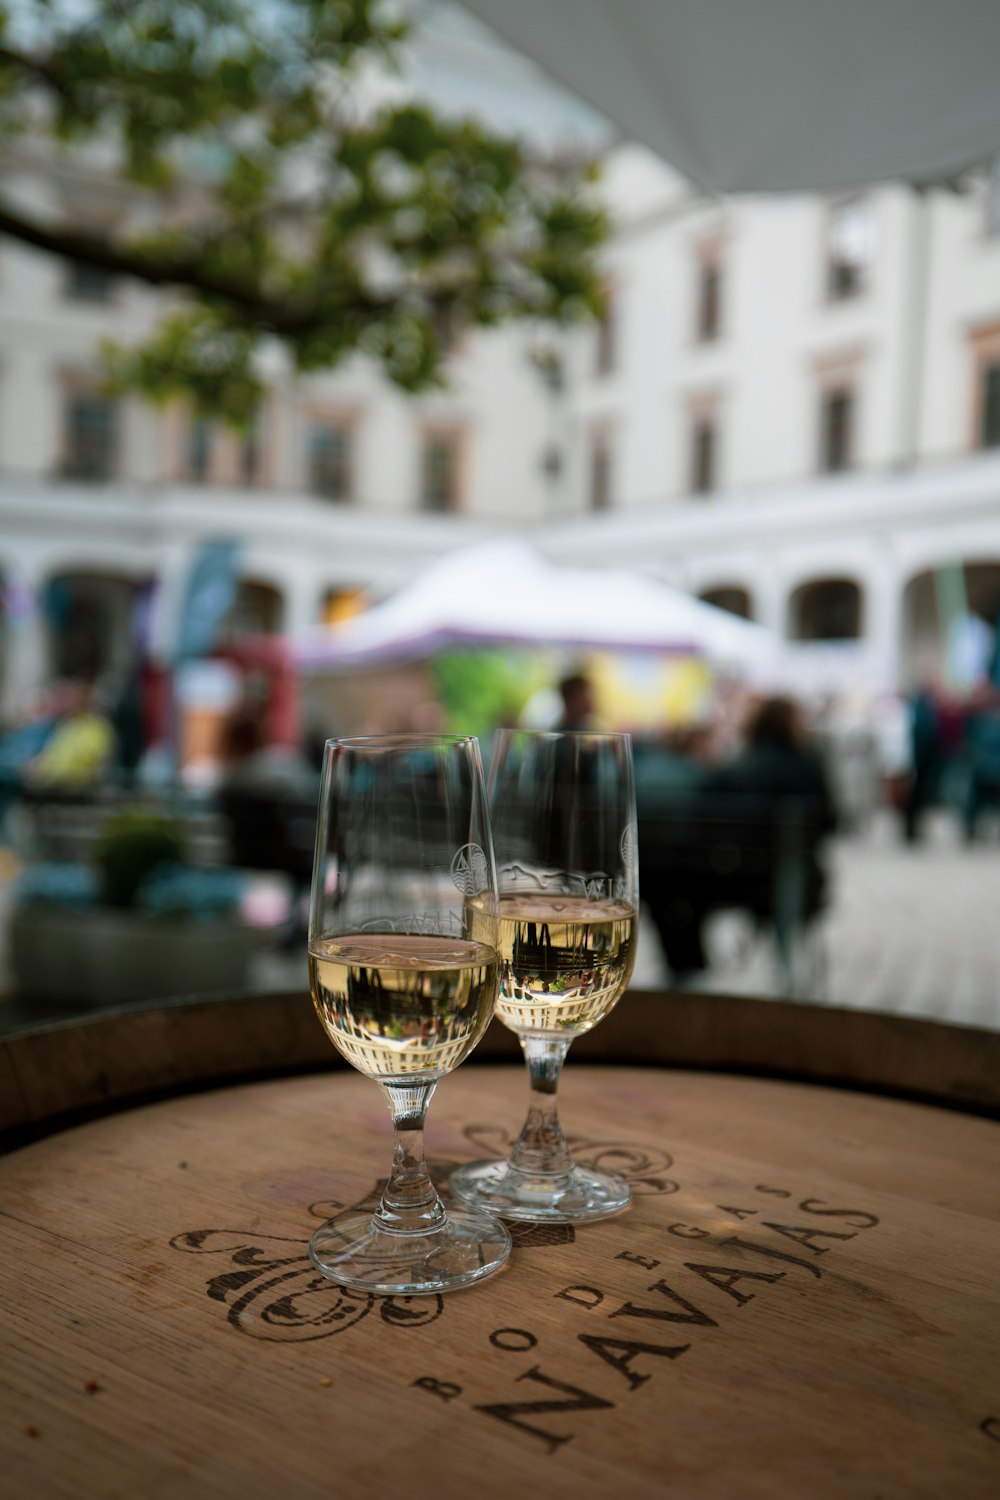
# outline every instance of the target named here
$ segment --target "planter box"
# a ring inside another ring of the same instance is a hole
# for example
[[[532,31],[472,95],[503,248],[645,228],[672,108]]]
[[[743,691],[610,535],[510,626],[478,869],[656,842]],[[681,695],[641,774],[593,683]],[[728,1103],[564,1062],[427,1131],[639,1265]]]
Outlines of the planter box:
[[[203,922],[100,908],[84,913],[37,907],[13,911],[8,928],[9,957],[15,991],[19,998],[99,1005],[221,992],[236,993],[248,987],[250,958],[261,940],[258,931],[234,917]]]

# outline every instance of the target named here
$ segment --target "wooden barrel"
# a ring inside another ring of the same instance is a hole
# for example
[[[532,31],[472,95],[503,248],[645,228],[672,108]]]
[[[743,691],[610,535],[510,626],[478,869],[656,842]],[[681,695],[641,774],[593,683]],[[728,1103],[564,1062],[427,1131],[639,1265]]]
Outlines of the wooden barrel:
[[[345,1066],[319,1026],[306,991],[155,1003],[97,1012],[88,1007],[38,1025],[31,1005],[7,1002],[8,1035],[0,1040],[0,1142],[18,1143],[112,1107],[215,1084]],[[1000,1032],[817,1005],[722,995],[632,990],[598,1028],[574,1042],[573,1062],[628,1063],[729,1071],[858,1088],[1000,1117]],[[518,1062],[521,1054],[511,1033],[495,1020],[466,1067],[498,1060]]]
[[[375,1085],[348,1071],[279,1078],[175,1097],[98,1118],[12,1151],[0,1165],[0,1264],[6,1320],[1,1458],[4,1496],[234,1500],[262,1497],[498,1497],[538,1490],[556,1497],[886,1497],[995,1497],[1000,1491],[1000,1294],[997,1283],[1000,1129],[982,1117],[822,1086],[665,1068],[593,1066],[570,1055],[561,1112],[579,1159],[626,1173],[634,1205],[621,1217],[583,1228],[516,1226],[512,1261],[493,1281],[443,1298],[384,1298],[342,1291],[312,1271],[305,1249],[314,1225],[344,1207],[373,1203],[390,1156],[390,1121]],[[430,1112],[427,1146],[439,1184],[456,1162],[504,1152],[525,1105],[522,1069],[465,1066],[441,1085]]]

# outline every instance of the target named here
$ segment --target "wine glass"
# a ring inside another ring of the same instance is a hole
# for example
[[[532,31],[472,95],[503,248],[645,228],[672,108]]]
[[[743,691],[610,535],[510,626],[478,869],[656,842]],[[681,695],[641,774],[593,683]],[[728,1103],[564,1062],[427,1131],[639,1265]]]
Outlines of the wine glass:
[[[387,1294],[437,1293],[477,1281],[500,1269],[510,1252],[510,1237],[502,1225],[482,1211],[446,1210],[429,1176],[422,1143],[426,1111],[437,1082],[466,1058],[490,1023],[498,990],[497,883],[481,756],[474,736],[411,736],[330,740],[325,748],[319,806],[308,943],[311,993],[317,1013],[331,1041],[351,1064],[380,1085],[393,1119],[396,1146],[390,1175],[375,1213],[346,1212],[326,1222],[311,1236],[310,1258],[324,1275],[353,1288]]]
[[[528,1115],[508,1161],[480,1161],[457,1169],[450,1181],[458,1198],[509,1219],[562,1222],[601,1219],[622,1211],[631,1199],[625,1179],[575,1165],[557,1117],[556,1092],[561,1067],[574,1037],[595,1027],[611,1010],[626,988],[634,965],[638,902],[637,850],[631,743],[629,735],[566,732],[530,733],[502,729],[494,740],[489,779],[491,814],[499,870],[501,983],[496,1015],[518,1036],[527,1062],[531,1089]],[[484,935],[491,914],[484,908]]]

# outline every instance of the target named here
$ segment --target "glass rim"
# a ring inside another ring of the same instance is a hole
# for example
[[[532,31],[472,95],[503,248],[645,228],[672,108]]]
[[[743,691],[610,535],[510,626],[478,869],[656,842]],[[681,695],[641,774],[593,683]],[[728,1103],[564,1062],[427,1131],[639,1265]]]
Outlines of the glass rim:
[[[422,748],[435,745],[450,746],[478,744],[477,735],[421,732],[383,734],[326,738],[324,749],[333,747],[351,749],[373,748],[400,749],[411,747]]]
[[[520,736],[533,740],[588,739],[615,741],[632,740],[632,731],[551,729],[543,730],[533,730],[505,727],[499,727],[492,732],[494,737],[501,735]]]

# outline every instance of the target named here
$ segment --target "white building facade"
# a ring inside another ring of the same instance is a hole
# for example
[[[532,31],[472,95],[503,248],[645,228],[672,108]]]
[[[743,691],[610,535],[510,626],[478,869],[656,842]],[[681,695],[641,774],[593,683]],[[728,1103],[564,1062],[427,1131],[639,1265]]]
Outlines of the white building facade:
[[[995,621],[1000,605],[1000,300],[1000,227],[996,175],[925,193],[894,185],[838,200],[753,198],[706,204],[642,152],[622,152],[608,180],[619,228],[608,257],[613,352],[599,375],[593,350],[575,357],[577,495],[605,513],[547,540],[575,561],[629,561],[757,619],[792,643],[802,679],[815,670],[832,683],[861,678],[876,690],[890,689],[928,663],[936,645],[934,575],[963,569],[967,607]]]
[[[793,676],[825,688],[856,682],[883,693],[909,681],[940,650],[943,575],[971,610],[992,621],[1000,610],[1000,186],[987,172],[956,191],[887,187],[836,201],[797,197],[708,202],[646,153],[625,147],[609,158],[605,182],[616,228],[607,250],[608,315],[601,327],[568,333],[525,328],[459,336],[451,356],[449,390],[414,399],[395,392],[364,361],[300,382],[276,367],[255,433],[243,438],[204,426],[179,407],[162,410],[102,395],[96,345],[104,335],[126,343],[149,332],[160,304],[147,290],[63,265],[9,241],[0,245],[0,575],[3,581],[2,708],[8,713],[41,681],[72,668],[116,671],[129,647],[124,625],[137,588],[157,579],[164,599],[176,598],[193,544],[221,535],[240,538],[241,623],[295,635],[330,617],[353,589],[380,598],[441,553],[493,534],[530,534],[554,561],[635,566],[763,622],[789,641]],[[1,164],[5,189],[69,211],[100,201],[101,183],[64,180],[25,157]]]

